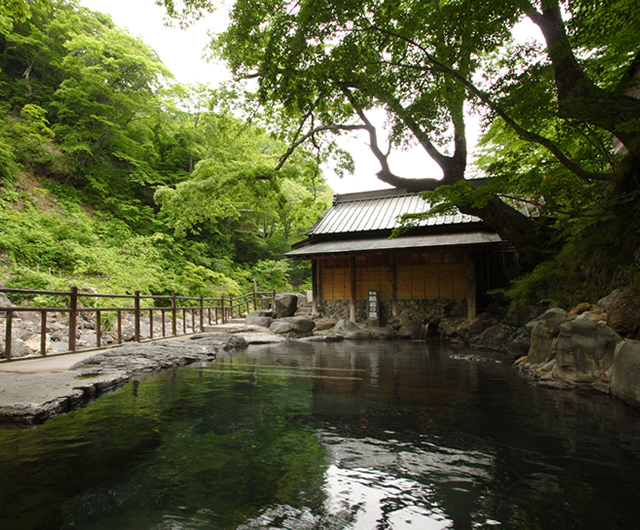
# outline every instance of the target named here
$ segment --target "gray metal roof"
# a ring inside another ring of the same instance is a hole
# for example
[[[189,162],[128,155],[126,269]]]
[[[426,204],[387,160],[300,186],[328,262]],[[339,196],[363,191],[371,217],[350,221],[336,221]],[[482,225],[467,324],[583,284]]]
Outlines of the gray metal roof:
[[[399,226],[398,217],[404,214],[423,213],[429,211],[429,205],[420,197],[420,193],[410,193],[404,190],[393,190],[336,195],[332,206],[313,227],[306,234],[312,236],[323,234],[331,234],[385,230],[390,230]],[[425,219],[418,223],[418,227],[480,222],[480,218],[458,213],[457,215],[441,216]]]
[[[503,241],[498,234],[483,232],[471,232],[456,234],[439,234],[419,236],[400,237],[392,239],[381,238],[337,241],[325,241],[305,246],[284,254],[289,257],[298,257],[315,255],[345,253],[350,252],[359,252],[392,250],[431,247],[466,246],[499,243]]]

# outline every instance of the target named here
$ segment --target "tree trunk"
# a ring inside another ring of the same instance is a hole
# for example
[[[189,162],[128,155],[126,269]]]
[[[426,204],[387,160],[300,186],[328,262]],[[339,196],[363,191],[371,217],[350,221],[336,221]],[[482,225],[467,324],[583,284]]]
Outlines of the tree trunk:
[[[480,208],[467,205],[458,205],[458,209],[463,213],[476,216],[483,220],[488,226],[494,230],[505,240],[511,243],[515,248],[518,254],[520,266],[526,270],[531,270],[544,259],[551,235],[550,229],[540,230],[535,221],[511,207],[496,197],[492,197],[485,207]]]

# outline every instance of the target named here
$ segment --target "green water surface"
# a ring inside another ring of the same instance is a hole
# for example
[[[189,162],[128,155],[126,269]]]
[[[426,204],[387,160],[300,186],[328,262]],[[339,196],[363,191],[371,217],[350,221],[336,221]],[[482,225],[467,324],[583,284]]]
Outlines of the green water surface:
[[[220,356],[215,363],[189,367],[132,382],[121,390],[31,430],[0,430],[0,529],[401,529],[479,528],[566,529],[637,528],[640,517],[640,413],[606,396],[540,389],[531,385],[504,363],[465,361],[466,351],[409,342],[360,342],[329,344],[291,343],[251,347],[244,353]]]

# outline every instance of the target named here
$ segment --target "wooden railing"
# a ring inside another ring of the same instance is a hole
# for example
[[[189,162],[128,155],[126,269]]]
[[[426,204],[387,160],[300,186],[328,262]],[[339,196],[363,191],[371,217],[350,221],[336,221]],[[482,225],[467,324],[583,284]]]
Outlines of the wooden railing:
[[[138,291],[134,295],[112,294],[103,294],[80,292],[76,286],[67,291],[46,291],[0,288],[0,292],[8,294],[33,295],[41,295],[68,298],[67,307],[40,307],[22,306],[0,307],[0,317],[5,312],[4,357],[9,361],[12,357],[13,327],[14,315],[18,313],[31,312],[40,314],[40,355],[47,356],[47,318],[50,313],[68,314],[68,352],[86,351],[103,347],[105,314],[115,313],[114,330],[118,344],[123,343],[122,323],[124,314],[134,314],[134,340],[140,342],[174,336],[192,334],[203,330],[205,325],[224,324],[231,318],[241,316],[242,312],[273,307],[276,291],[267,292],[258,291],[254,283],[254,291],[238,297],[219,298],[191,297],[172,295],[142,295]],[[95,324],[96,338],[96,347],[77,348],[78,316],[84,314]],[[99,298],[129,301],[129,305],[124,305],[117,307],[100,307],[97,302]],[[144,339],[141,335],[141,319],[142,315],[149,315],[149,337]],[[161,315],[161,336],[154,337],[154,313]],[[95,307],[87,307],[88,304],[80,302],[84,299],[93,299]],[[143,304],[144,300],[152,300],[154,305],[150,306]],[[182,320],[182,330],[178,329],[179,320]],[[188,325],[189,315],[191,319],[190,333]],[[155,305],[156,301],[166,305]]]

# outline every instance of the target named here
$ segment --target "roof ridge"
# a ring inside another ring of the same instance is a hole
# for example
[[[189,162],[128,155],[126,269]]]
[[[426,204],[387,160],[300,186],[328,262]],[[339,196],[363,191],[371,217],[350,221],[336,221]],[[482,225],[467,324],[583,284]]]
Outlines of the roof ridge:
[[[342,194],[335,194],[333,200],[334,205],[339,203],[363,201],[363,200],[382,199],[392,197],[398,197],[419,195],[424,192],[410,192],[405,189],[390,188],[390,189],[373,190],[362,192],[358,192]]]

